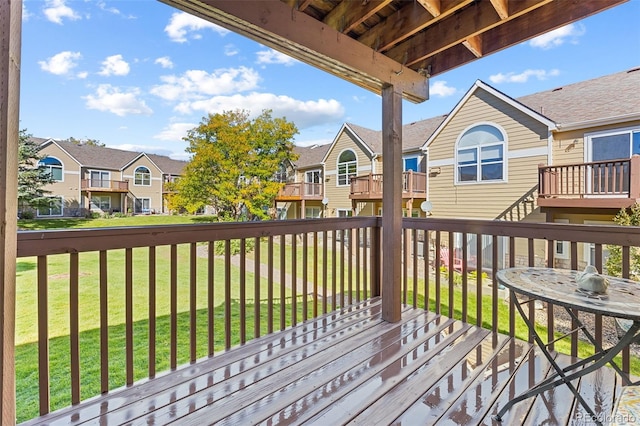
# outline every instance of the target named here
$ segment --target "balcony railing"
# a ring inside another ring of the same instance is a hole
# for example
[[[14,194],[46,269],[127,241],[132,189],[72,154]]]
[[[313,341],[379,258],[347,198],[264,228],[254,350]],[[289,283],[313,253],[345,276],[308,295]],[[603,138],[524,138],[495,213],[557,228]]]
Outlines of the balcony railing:
[[[634,156],[630,159],[612,160],[553,166],[539,165],[539,188],[538,205],[542,207],[576,207],[599,208],[614,208],[618,209],[631,206],[640,198],[640,156]]]
[[[84,191],[93,191],[100,192],[98,191],[109,192],[128,192],[128,181],[107,180],[99,179],[81,179],[81,189]]]
[[[351,179],[351,184],[350,199],[381,199],[383,192],[383,174],[370,174],[368,175],[355,177]],[[411,171],[403,172],[403,190],[402,194],[403,198],[408,198],[423,197],[426,195],[427,177],[425,173]]]
[[[31,306],[36,312],[37,322],[16,318],[18,329],[29,336],[16,335],[20,345],[16,358],[19,422],[137,381],[213,355],[254,338],[279,331],[347,305],[381,295],[381,218],[371,217],[302,220],[52,231],[24,231],[18,233],[18,306]],[[631,259],[640,243],[640,228],[629,227],[439,219],[404,219],[401,289],[402,302],[513,336],[516,332],[514,320],[500,320],[498,313],[508,309],[510,319],[516,318],[514,300],[505,303],[494,277],[499,269],[512,266],[550,266],[575,269],[584,269],[584,244],[590,244],[593,265],[607,273],[606,254],[617,247],[622,259],[617,267],[624,278],[640,273]],[[445,264],[437,249],[461,241],[467,242],[448,254],[459,259],[461,273],[452,269],[440,273]],[[551,314],[544,325],[552,349],[558,329]],[[603,317],[594,316],[594,337],[600,346],[603,341]],[[560,240],[569,246],[569,259],[554,258],[554,247]],[[630,354],[628,348],[622,355],[622,370],[630,371]],[[567,353],[578,355],[578,339],[571,339]],[[54,318],[67,318],[55,329],[49,326]],[[470,274],[471,265],[484,273]],[[38,372],[32,370],[37,358]],[[27,379],[37,375],[37,383]]]
[[[289,183],[285,184],[276,197],[276,201],[315,200],[321,200],[324,195],[322,183],[315,183],[302,182],[298,183]]]

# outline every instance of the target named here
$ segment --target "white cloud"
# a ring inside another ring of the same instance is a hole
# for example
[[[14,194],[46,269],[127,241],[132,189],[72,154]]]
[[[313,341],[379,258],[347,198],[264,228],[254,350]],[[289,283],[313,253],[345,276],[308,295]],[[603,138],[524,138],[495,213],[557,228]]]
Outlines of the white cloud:
[[[172,75],[168,76],[162,76],[161,80],[164,84],[156,86],[151,89],[151,93],[161,98],[169,101],[180,100],[203,99],[204,97],[234,93],[255,89],[260,79],[259,75],[255,70],[245,67],[234,68],[220,69],[216,70],[211,73],[201,70],[190,70],[179,76]]]
[[[216,96],[209,99],[190,102],[183,102],[177,105],[175,110],[182,113],[190,113],[194,111],[201,111],[205,113],[221,113],[225,111],[240,109],[249,111],[252,118],[258,115],[265,109],[271,109],[273,117],[285,117],[289,121],[294,122],[299,129],[306,128],[327,123],[333,123],[344,118],[344,108],[337,100],[331,99],[327,100],[321,99],[314,101],[304,101],[292,98],[288,96],[254,92],[247,95]]]
[[[65,0],[46,0],[46,6],[43,10],[43,12],[49,21],[59,24],[62,24],[62,20],[65,18],[71,20],[78,20],[82,17],[71,8],[65,4]]]
[[[489,77],[490,81],[497,84],[502,83],[525,83],[532,77],[536,78],[539,80],[545,80],[551,77],[557,76],[561,73],[556,69],[548,70],[536,70],[528,69],[519,74],[511,73],[502,74],[504,73],[493,74]]]
[[[70,73],[72,69],[78,65],[77,61],[83,57],[79,52],[63,51],[49,58],[45,61],[37,61],[42,70],[57,75],[66,75]]]
[[[228,44],[224,46],[225,52],[224,50],[224,54],[227,56],[234,56],[238,54],[240,52],[239,51],[235,45],[231,44]]]
[[[169,24],[165,27],[165,31],[172,41],[182,43],[186,42],[188,33],[190,33],[192,39],[198,39],[202,36],[197,32],[204,29],[210,29],[223,36],[229,33],[230,31],[196,16],[183,12],[179,12],[172,14]]]
[[[26,5],[23,1],[22,6],[22,19],[23,21],[27,21],[33,16],[31,12],[26,8]]]
[[[198,126],[198,124],[190,123],[172,123],[167,126],[159,133],[153,136],[154,139],[170,141],[181,141],[183,137],[186,137],[188,131]]]
[[[257,60],[255,61],[259,64],[282,64],[286,66],[291,66],[298,62],[297,60],[277,51],[272,49],[261,51],[256,52]]]
[[[117,15],[119,15],[121,14],[120,10],[114,7],[110,7],[103,1],[99,1],[98,0],[97,5],[101,10]]]
[[[577,38],[585,34],[586,32],[584,25],[569,24],[534,38],[529,43],[533,48],[550,49],[562,45],[569,39],[572,44],[577,44]]]
[[[116,87],[106,84],[98,86],[94,94],[84,97],[87,108],[102,111],[110,112],[119,116],[134,115],[150,115],[153,111],[148,107],[144,101],[139,99],[140,90],[136,88],[132,88],[125,92]]]
[[[171,57],[165,56],[164,57],[160,57],[155,60],[154,62],[155,64],[159,64],[162,68],[173,68],[174,65],[170,58]]]
[[[130,68],[129,64],[123,59],[122,55],[118,54],[107,57],[102,63],[102,70],[97,74],[104,76],[109,76],[113,75],[124,76],[129,74]]]
[[[431,84],[429,90],[429,94],[441,97],[445,97],[454,95],[457,91],[457,89],[452,87],[448,86],[446,81],[440,80],[441,81],[436,81]]]
[[[86,79],[88,76],[88,72],[86,71],[82,71],[84,72],[79,72],[76,76],[77,78],[82,79]]]

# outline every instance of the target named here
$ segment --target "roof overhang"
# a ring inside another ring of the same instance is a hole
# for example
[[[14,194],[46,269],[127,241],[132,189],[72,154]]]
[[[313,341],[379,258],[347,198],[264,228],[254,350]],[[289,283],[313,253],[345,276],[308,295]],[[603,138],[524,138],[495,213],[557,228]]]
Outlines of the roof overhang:
[[[404,98],[414,102],[421,102],[428,99],[428,78],[596,13],[629,0],[482,0],[422,0],[416,1],[394,0],[343,1],[309,0],[159,0],[167,4],[236,32],[297,59],[379,94],[383,88],[392,85],[401,91]]]

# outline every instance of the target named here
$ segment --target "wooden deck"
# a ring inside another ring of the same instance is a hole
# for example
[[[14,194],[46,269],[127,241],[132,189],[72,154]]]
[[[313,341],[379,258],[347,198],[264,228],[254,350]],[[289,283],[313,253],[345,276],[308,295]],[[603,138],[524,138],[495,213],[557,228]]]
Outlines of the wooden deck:
[[[463,425],[492,424],[491,415],[514,395],[529,387],[548,373],[550,365],[531,344],[423,310],[405,306],[401,322],[393,324],[382,321],[380,299],[373,299],[277,333],[256,339],[240,347],[133,386],[109,393],[25,423],[31,425],[105,424],[153,425],[175,423],[183,425],[226,424],[295,424],[306,423],[326,425],[351,424],[371,425],[394,424],[452,424]],[[590,423],[568,389],[562,386],[540,397],[524,401],[516,405],[506,414],[502,424],[559,425]],[[594,412],[604,420],[610,418],[614,400],[620,393],[620,382],[611,368],[604,368],[582,379],[578,385],[581,395],[594,406]],[[557,358],[562,365],[568,361],[568,357],[562,355]]]

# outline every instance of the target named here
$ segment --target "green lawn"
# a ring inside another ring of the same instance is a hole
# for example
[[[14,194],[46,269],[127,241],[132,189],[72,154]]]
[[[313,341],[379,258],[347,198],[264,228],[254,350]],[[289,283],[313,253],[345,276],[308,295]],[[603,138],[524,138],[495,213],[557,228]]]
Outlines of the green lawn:
[[[141,226],[203,223],[215,221],[215,216],[165,215],[138,215],[136,216],[117,217],[90,219],[92,218],[58,218],[46,219],[18,220],[18,230],[25,230],[64,229],[85,228],[118,227],[125,226]]]

